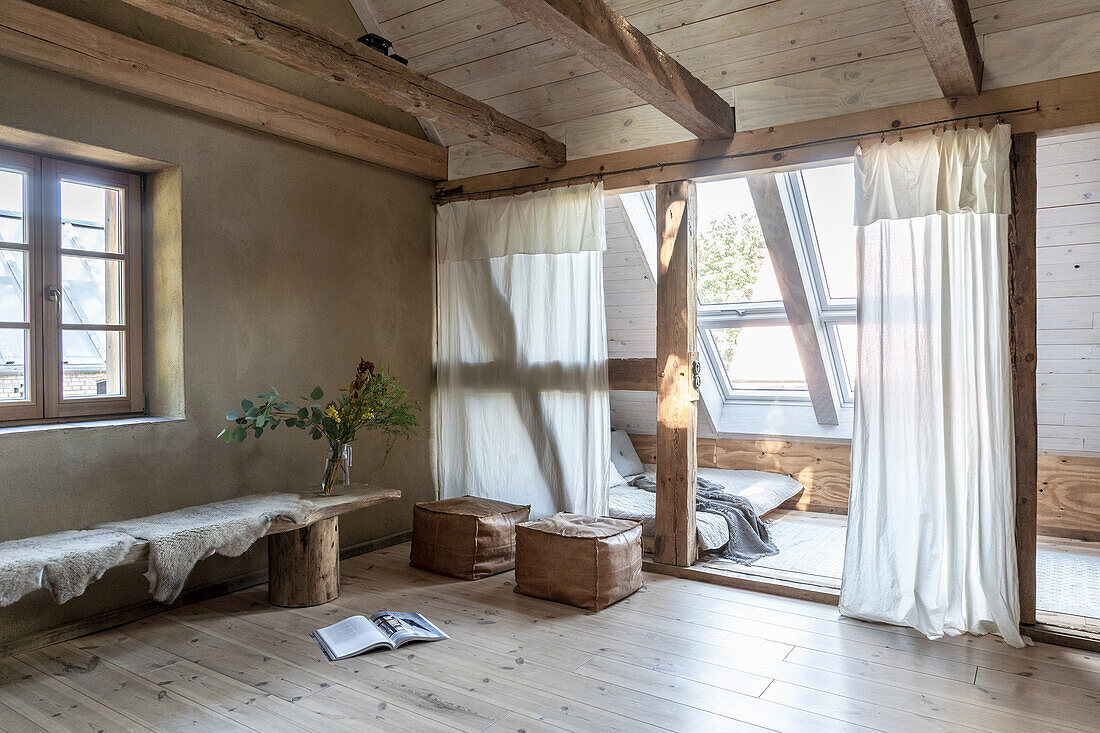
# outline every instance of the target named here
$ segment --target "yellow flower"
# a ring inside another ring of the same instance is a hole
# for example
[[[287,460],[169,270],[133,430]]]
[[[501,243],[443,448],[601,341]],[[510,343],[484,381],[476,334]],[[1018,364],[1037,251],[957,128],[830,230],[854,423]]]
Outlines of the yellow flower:
[[[341,422],[340,416],[338,410],[334,404],[330,404],[327,408],[324,415],[333,419],[338,423]]]

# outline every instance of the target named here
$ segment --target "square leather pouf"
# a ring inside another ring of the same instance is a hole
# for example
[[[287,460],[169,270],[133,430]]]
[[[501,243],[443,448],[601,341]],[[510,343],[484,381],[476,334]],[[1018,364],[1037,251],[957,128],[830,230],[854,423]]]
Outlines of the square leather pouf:
[[[568,604],[594,611],[599,611],[638,590],[642,584],[641,568],[642,564],[641,524],[631,520],[560,513],[547,518],[518,524],[516,528],[516,591],[532,596]]]
[[[462,579],[474,580],[510,570],[514,567],[515,553],[515,525],[528,519],[531,507],[471,496],[465,496],[440,501],[416,503],[413,512],[413,532],[410,562],[414,567]]]

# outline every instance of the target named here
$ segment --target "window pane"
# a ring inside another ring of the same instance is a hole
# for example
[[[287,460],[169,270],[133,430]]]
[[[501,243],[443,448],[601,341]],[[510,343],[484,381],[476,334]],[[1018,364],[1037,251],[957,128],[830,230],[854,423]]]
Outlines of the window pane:
[[[6,250],[0,250],[0,321],[15,322],[27,322],[26,307],[26,253],[22,251]]]
[[[853,224],[854,218],[854,172],[851,164],[808,169],[801,171],[823,268],[828,296],[834,299],[856,298],[856,269],[855,252],[856,228]]]
[[[856,324],[839,324],[834,327],[841,354],[848,391],[853,394],[857,374],[858,330]]]
[[[62,256],[62,322],[68,324],[118,325],[122,323],[122,286],[121,281],[122,263],[118,261],[76,256]]]
[[[699,238],[697,255],[698,299],[704,304],[779,301],[781,297],[748,187],[744,178],[699,184],[698,188]]]
[[[0,168],[0,242],[26,243],[24,211],[24,173]]]
[[[61,189],[62,248],[101,252],[121,253],[121,192],[114,189],[62,180]]]
[[[27,389],[25,356],[27,349],[28,331],[24,329],[0,329],[0,402],[22,401],[27,399]]]
[[[731,387],[736,390],[807,390],[806,381],[791,329],[787,326],[755,326],[740,328],[710,330],[720,357],[725,367]]]
[[[62,337],[63,349],[63,398],[98,396],[118,396],[123,394],[124,336],[119,332],[65,330]]]

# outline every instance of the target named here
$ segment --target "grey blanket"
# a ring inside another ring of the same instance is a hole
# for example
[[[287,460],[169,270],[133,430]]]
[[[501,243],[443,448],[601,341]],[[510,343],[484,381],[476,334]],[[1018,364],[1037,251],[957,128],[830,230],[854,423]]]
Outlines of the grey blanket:
[[[757,514],[751,502],[740,496],[728,493],[722,485],[697,476],[696,510],[708,512],[722,516],[728,524],[730,540],[720,551],[721,556],[738,564],[749,565],[762,558],[778,554],[779,550],[770,540],[768,530]],[[630,482],[634,487],[656,493],[656,482],[648,476],[643,475]]]

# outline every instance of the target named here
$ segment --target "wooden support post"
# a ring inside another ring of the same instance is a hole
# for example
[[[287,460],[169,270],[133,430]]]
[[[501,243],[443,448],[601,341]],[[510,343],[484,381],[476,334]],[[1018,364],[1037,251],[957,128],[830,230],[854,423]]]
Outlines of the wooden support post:
[[[294,608],[321,605],[339,597],[339,557],[340,551],[338,517],[330,517],[295,530],[269,535],[268,540],[269,600],[273,605]]]
[[[696,332],[696,240],[697,218],[696,186],[691,180],[658,184],[656,191],[658,262],[657,291],[657,409],[658,413],[655,560],[660,563],[685,567],[692,565],[696,558],[696,526],[695,515],[697,456],[697,394],[693,385],[692,363],[697,357]]]
[[[1012,192],[1012,210],[1009,220],[1008,243],[1008,277],[1009,317],[1015,444],[1016,541],[1021,624],[1035,624],[1036,605],[1037,483],[1037,440],[1036,359],[1037,355],[1036,230],[1037,187],[1036,176],[1036,133],[1013,134],[1010,168]]]

